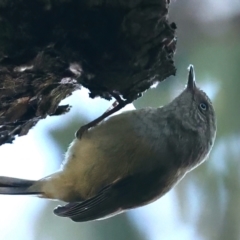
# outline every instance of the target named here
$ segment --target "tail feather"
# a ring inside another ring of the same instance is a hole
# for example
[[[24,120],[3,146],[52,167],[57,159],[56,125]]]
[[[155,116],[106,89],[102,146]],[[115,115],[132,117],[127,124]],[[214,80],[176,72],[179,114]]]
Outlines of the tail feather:
[[[34,192],[31,190],[30,190],[27,188],[15,187],[17,188],[9,187],[0,187],[0,194],[7,195],[37,195],[41,193],[39,192]]]
[[[35,190],[33,186],[37,182],[32,180],[27,180],[23,179],[15,178],[0,176],[0,194],[17,195],[32,195],[41,194],[41,192]]]
[[[34,184],[37,181],[32,180],[28,180],[16,178],[1,176],[0,177],[0,187],[28,187]]]

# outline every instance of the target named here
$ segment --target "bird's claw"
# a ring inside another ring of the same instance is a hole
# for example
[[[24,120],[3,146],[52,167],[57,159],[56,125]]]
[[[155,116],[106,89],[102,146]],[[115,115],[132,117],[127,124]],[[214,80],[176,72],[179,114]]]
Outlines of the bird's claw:
[[[87,123],[86,125],[80,127],[76,133],[75,132],[75,137],[79,139],[80,140],[85,132],[88,131],[89,127]]]

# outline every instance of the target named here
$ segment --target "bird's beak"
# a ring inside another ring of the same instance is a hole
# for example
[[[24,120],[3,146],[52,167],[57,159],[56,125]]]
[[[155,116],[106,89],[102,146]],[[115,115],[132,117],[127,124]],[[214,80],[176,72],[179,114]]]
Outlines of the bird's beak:
[[[195,81],[195,77],[194,66],[192,65],[190,65],[188,69],[189,71],[188,79],[187,88],[188,89],[192,91],[194,91],[194,90],[196,87]]]

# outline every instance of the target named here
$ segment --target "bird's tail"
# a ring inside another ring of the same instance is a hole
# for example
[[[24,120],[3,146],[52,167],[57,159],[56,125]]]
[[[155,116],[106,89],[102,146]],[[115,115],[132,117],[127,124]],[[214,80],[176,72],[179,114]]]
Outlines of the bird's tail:
[[[15,178],[0,176],[0,194],[13,195],[37,195],[41,194],[40,188],[38,186],[37,181],[31,180],[27,180],[23,179]]]

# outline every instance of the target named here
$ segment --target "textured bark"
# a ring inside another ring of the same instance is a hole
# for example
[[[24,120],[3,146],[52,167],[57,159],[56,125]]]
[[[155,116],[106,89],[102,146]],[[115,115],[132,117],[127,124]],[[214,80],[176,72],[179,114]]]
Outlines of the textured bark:
[[[88,88],[90,92],[90,97],[100,96],[106,99],[111,99],[111,93],[120,95],[124,98],[132,101],[138,97],[154,83],[158,81],[162,81],[169,76],[175,74],[173,59],[176,45],[175,31],[176,27],[174,23],[168,24],[168,15],[169,1],[165,0],[51,0],[30,1],[26,0],[0,1],[0,144],[12,141],[16,135],[24,135],[41,119],[49,115],[63,114],[69,110],[69,106],[59,106],[59,102],[82,85]]]

